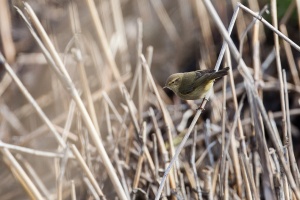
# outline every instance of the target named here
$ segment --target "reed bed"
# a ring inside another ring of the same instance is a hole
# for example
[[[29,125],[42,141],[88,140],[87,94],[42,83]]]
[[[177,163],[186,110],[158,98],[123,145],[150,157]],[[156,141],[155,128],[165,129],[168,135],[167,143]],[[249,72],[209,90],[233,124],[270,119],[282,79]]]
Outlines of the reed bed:
[[[179,199],[300,199],[299,153],[300,114],[299,103],[300,91],[299,32],[300,10],[298,1],[263,1],[251,0],[240,3],[234,0],[221,2],[205,0],[173,1],[150,0],[50,1],[41,2],[0,1],[0,33],[1,37],[0,60],[0,152],[0,199],[134,199]],[[211,68],[217,69],[230,66],[229,75],[217,81],[204,99],[193,101],[183,101],[169,91],[162,88],[167,77],[174,72]]]

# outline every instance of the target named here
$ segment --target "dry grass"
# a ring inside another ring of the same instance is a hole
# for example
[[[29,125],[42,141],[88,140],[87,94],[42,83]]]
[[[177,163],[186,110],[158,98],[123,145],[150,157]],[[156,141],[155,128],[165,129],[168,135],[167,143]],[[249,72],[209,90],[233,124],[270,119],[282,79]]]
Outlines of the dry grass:
[[[87,1],[49,1],[45,3],[29,2],[24,4],[16,1],[12,4],[0,3],[0,31],[1,39],[0,62],[2,78],[0,84],[0,148],[2,156],[0,163],[0,199],[7,199],[204,199],[300,199],[299,157],[297,144],[299,139],[299,103],[300,83],[299,40],[296,16],[300,18],[298,4],[293,1],[287,5],[271,0],[269,9],[261,2],[251,0],[246,6],[233,0],[229,3],[191,0],[184,3],[180,1],[142,0],[136,1],[106,0],[98,2]],[[213,67],[217,70],[221,67],[231,67],[228,76],[218,81],[205,99],[194,102],[185,102],[161,88],[170,73]]]

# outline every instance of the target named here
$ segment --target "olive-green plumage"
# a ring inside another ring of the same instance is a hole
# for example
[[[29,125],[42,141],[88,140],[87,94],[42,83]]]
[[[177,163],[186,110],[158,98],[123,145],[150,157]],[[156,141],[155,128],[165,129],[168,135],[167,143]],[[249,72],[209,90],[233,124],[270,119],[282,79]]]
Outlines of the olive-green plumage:
[[[215,70],[200,70],[189,72],[172,74],[167,80],[164,88],[168,88],[171,90],[182,99],[187,100],[193,100],[200,99],[204,97],[211,87],[215,79],[221,78],[222,77],[226,75],[229,69],[229,67],[220,70],[216,72]]]

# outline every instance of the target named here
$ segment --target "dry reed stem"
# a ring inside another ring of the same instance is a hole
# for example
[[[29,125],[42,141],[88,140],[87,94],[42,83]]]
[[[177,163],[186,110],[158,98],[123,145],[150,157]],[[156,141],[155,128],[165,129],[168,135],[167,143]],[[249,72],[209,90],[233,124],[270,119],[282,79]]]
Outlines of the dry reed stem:
[[[71,180],[71,200],[76,200],[76,190],[75,181],[73,180]]]
[[[140,57],[142,54],[143,42],[142,44],[143,30],[143,26],[141,18],[137,19],[137,32],[136,57],[137,55],[136,61],[136,65],[135,70],[130,89],[130,97],[132,98],[137,85],[139,91],[140,84],[140,80],[141,76],[140,77],[141,71],[141,62]],[[140,103],[140,97],[139,95],[141,94],[138,94],[138,103]],[[141,118],[140,114],[141,114],[139,109],[139,119]]]
[[[136,109],[135,104],[134,104],[132,99],[131,99],[130,95],[125,88],[122,88],[123,95],[125,98],[126,104],[127,102],[127,107],[129,111],[130,116],[134,126],[135,130],[135,132],[137,140],[141,139],[140,138],[138,134],[140,133],[140,127],[137,119],[135,115],[136,111]]]
[[[183,166],[188,183],[191,185],[191,188],[196,189],[197,187],[195,177],[193,173],[193,170],[188,163],[189,162],[183,162]],[[194,198],[197,199],[198,199],[198,193],[193,193]],[[197,192],[199,192],[198,190]]]
[[[194,133],[193,140],[192,151],[190,161],[192,168],[194,176],[194,179],[196,183],[196,187],[195,187],[197,195],[197,199],[202,200],[202,197],[200,184],[198,178],[196,166],[195,161],[196,144],[197,131],[195,128]]]
[[[288,43],[284,41],[284,43],[283,41],[285,51],[289,65],[291,72],[291,73],[295,86],[298,87],[300,86],[300,80],[298,74],[296,63],[294,58],[293,55],[291,47]],[[286,26],[285,24],[281,24],[280,27],[281,32],[287,36],[288,36],[288,32],[287,31]]]
[[[7,121],[11,128],[15,130],[18,135],[23,136],[28,134],[28,132],[19,119],[9,108],[3,100],[1,100],[0,103],[0,114],[2,115],[3,119]]]
[[[253,54],[252,58],[253,60],[254,78],[255,84],[258,85],[262,80],[261,66],[260,55],[260,47],[259,32],[260,24],[258,20],[256,20],[254,25],[253,28],[253,39],[252,44],[253,50]],[[260,88],[258,91],[258,92],[262,98],[262,92]]]
[[[107,103],[108,102],[103,101],[103,106],[104,106],[106,123],[108,136],[109,136],[111,141],[115,141],[115,139],[113,135],[112,127],[111,122],[109,109]],[[116,144],[118,144],[117,142]]]
[[[150,70],[151,70],[152,61],[153,53],[153,48],[152,46],[148,46],[146,50],[146,60]],[[142,85],[143,85],[142,90],[143,94],[142,95],[142,104],[144,105],[148,95],[147,90],[148,92],[147,85],[148,87],[148,82],[146,81],[144,81]],[[147,80],[147,74],[145,70],[143,70],[143,74],[142,72],[143,78],[145,80]]]
[[[241,164],[241,173],[243,177],[243,180],[245,181],[243,181],[245,189],[246,197],[246,199],[250,199],[249,200],[253,199],[253,198],[250,187],[249,178],[250,177],[247,177],[246,169],[245,168],[245,164],[241,157],[241,155],[239,155],[239,161]]]
[[[13,111],[18,118],[21,119],[27,117],[31,115],[35,112],[34,107],[29,103],[25,103],[25,104]],[[44,108],[52,104],[53,102],[53,96],[52,92],[50,92],[48,93],[37,98],[36,97],[36,101],[41,108]]]
[[[154,171],[155,171],[154,173],[155,181],[157,181],[157,183],[159,179],[158,172],[159,168],[158,155],[157,141],[157,137],[156,137],[155,133],[152,134],[153,144],[153,155],[155,168]]]
[[[199,168],[201,166],[202,162],[206,156],[207,156],[209,152],[217,143],[215,140],[214,142],[212,142],[208,145],[207,145],[205,150],[201,155],[196,161],[195,163],[197,168]]]
[[[205,128],[204,134],[205,136],[204,140],[206,148],[207,147],[208,147],[210,143],[211,127],[211,123],[209,119],[208,118],[205,122],[204,126]],[[208,153],[208,157],[210,165],[210,166],[214,166],[214,161],[212,152],[210,148],[207,148]]]
[[[10,12],[9,6],[7,1],[1,1],[0,4],[0,17],[1,21],[0,26],[0,32],[1,40],[2,44],[6,44],[4,45],[2,45],[4,54],[6,59],[7,59],[8,63],[13,63],[15,59],[16,55],[16,50],[13,38],[12,29],[11,19],[12,19]]]
[[[275,32],[274,34],[274,40],[275,46],[276,60],[277,72],[279,81],[280,89],[280,95],[281,109],[283,113],[282,120],[282,124],[283,140],[284,144],[286,143],[285,140],[287,134],[286,119],[286,112],[284,95],[284,91],[282,73],[282,69],[281,64],[280,53],[279,38],[277,34]],[[271,0],[271,6],[272,22],[275,29],[278,29],[277,12],[277,1],[275,0]]]
[[[138,188],[139,180],[141,175],[142,165],[144,160],[145,154],[144,149],[145,151],[146,145],[146,122],[143,122],[142,129],[142,145],[136,168],[136,172],[134,177],[133,186],[133,190],[137,189]]]
[[[128,191],[132,191],[132,188],[129,187],[131,186],[127,184],[126,179],[122,165],[123,167],[124,165],[124,163],[121,163],[121,162],[118,156],[119,153],[118,150],[116,150],[114,156],[116,164],[116,168],[119,174],[120,174],[122,185],[123,183],[124,190],[126,194],[128,199],[130,199],[130,192]]]
[[[101,22],[99,18],[98,12],[97,12],[95,4],[93,0],[86,0],[86,1],[88,5],[89,11],[91,14],[92,19],[94,24],[101,48],[104,53],[104,57],[107,63],[110,67],[117,82],[118,82],[120,91],[121,91],[121,85],[123,85],[119,82],[120,80],[120,74],[116,64],[109,46],[109,42],[108,42]]]
[[[236,26],[238,37],[238,38],[242,38],[242,35],[244,34],[244,30],[245,32],[247,25],[246,27],[246,22],[245,22],[246,20],[244,16],[244,13],[240,12],[238,18],[237,16]],[[236,5],[238,5],[239,0],[231,0],[232,8],[234,9]],[[247,46],[246,48],[248,48]]]
[[[225,168],[224,173],[225,171],[224,180],[224,194],[221,194],[221,198],[222,196],[224,200],[228,200],[229,198],[229,187],[228,182],[229,178],[228,180],[229,170],[229,161],[226,161],[225,164]]]
[[[258,151],[261,161],[261,163],[263,171],[262,175],[264,190],[264,196],[270,196],[271,198],[275,198],[274,192],[273,189],[273,181],[271,168],[270,164],[270,160],[268,155],[268,151],[266,142],[263,122],[260,116],[262,115],[258,112],[257,106],[257,102],[254,100],[254,96],[253,92],[249,88],[249,83],[245,82],[245,87],[247,92],[248,100],[250,107],[250,112],[253,122],[257,143]],[[257,98],[259,98],[257,93],[256,92]]]
[[[162,0],[150,0],[151,3],[162,24],[171,40],[174,44],[175,44],[182,41],[181,40],[175,27],[175,26],[170,18],[161,1]]]
[[[40,192],[39,191],[25,172],[24,170],[13,156],[8,149],[5,148],[1,150],[1,151],[4,157],[4,160],[16,178],[21,184],[24,188],[24,189],[32,199],[44,199]]]
[[[218,179],[220,176],[219,177],[220,163],[220,158],[214,167],[214,172],[212,180],[212,189],[211,187],[212,198],[216,198],[217,196],[216,192],[217,188],[217,185]],[[220,181],[219,180],[219,185],[221,185]]]
[[[254,179],[253,172],[251,169],[250,165],[249,158],[244,157],[244,155],[241,155],[241,159],[242,159],[245,166],[244,165],[247,175],[250,186],[251,192],[254,197],[254,199],[259,199],[259,193],[257,192],[258,188],[257,190]],[[245,159],[248,159],[246,162]]]
[[[114,26],[115,29],[120,38],[121,36],[119,47],[122,62],[120,63],[125,63],[122,65],[124,69],[122,70],[125,71],[127,67],[128,68],[132,69],[131,68],[129,60],[129,53],[127,41],[126,36],[124,20],[122,12],[121,4],[120,0],[112,0],[111,2],[110,0],[111,6],[111,11],[113,16]]]
[[[49,130],[49,128],[47,124],[43,124],[27,135],[22,136],[14,143],[17,145],[24,145],[37,138],[42,136],[42,135],[47,133],[47,130]],[[67,115],[63,113],[52,120],[53,125],[56,129],[58,127],[53,124],[58,124],[63,122],[65,119]],[[72,135],[73,138],[75,141],[79,138],[75,135]],[[59,134],[59,132],[61,131],[57,130]]]
[[[287,83],[285,70],[283,70],[284,91],[285,97],[285,105],[286,109],[287,127],[287,145],[288,153],[289,157],[290,165],[293,175],[295,179],[296,184],[299,188],[299,170],[297,166],[297,162],[295,158],[293,147],[293,144],[291,130],[291,122],[290,118],[289,101],[287,86]]]
[[[223,155],[225,156],[221,157],[221,163],[220,165],[221,169],[220,171],[221,183],[225,182],[225,171],[226,167],[224,167],[227,159],[227,157],[229,153],[229,146],[231,146],[231,153],[233,154],[232,159],[234,159],[237,155],[238,157],[237,152],[234,154],[234,150],[236,150],[235,143],[234,133],[236,128],[238,119],[240,115],[241,110],[243,106],[244,102],[243,103],[245,96],[244,94],[239,105],[238,109],[235,113],[235,114],[232,126],[228,138],[229,138],[226,143]],[[235,173],[240,175],[240,171],[236,171],[239,170],[240,170],[239,162],[233,164],[238,166],[234,166],[235,168]],[[240,192],[242,192],[241,187],[243,185],[239,185],[237,186],[240,190]],[[224,192],[226,186],[224,186]],[[238,177],[235,178],[238,179]],[[239,177],[240,179],[242,178],[240,177]],[[233,161],[234,163],[234,160]]]
[[[74,101],[71,101],[69,106],[69,110],[67,118],[63,129],[62,132],[62,136],[65,142],[66,141],[68,137],[69,139],[69,135],[73,134],[71,133],[70,132],[71,127],[73,120],[75,111],[75,107],[76,105]],[[56,126],[57,129],[62,129],[62,128],[59,127],[59,128]]]
[[[37,150],[25,147],[23,147],[6,143],[0,141],[0,148],[5,148],[9,150],[32,155],[37,156],[52,158],[62,158],[63,156],[63,154],[59,153],[44,151]],[[71,157],[73,157],[72,155]]]
[[[223,155],[224,151],[225,139],[225,135],[226,129],[225,131],[226,125],[226,118],[227,114],[226,109],[226,90],[227,80],[227,76],[223,77],[223,89],[222,87],[223,92],[222,97],[223,95],[222,110],[222,126],[221,139],[222,137],[221,142],[221,148],[222,156],[225,156]],[[229,65],[228,64],[226,61],[225,67]]]
[[[67,161],[68,163],[68,157],[69,149],[68,147],[62,150],[64,150],[64,156],[61,160],[57,159],[54,160],[54,161],[56,164],[56,183],[56,196],[58,200],[62,200],[63,196],[63,180],[66,169]]]
[[[78,49],[73,52],[76,60],[77,62],[77,67],[79,68],[79,72],[82,88],[85,101],[86,99],[87,104],[87,108],[90,116],[97,131],[100,133],[100,129],[99,127],[96,113],[94,103],[93,103],[91,91],[88,83],[88,79],[86,73],[84,65],[82,58],[82,54],[80,50]],[[76,47],[78,48],[80,47]]]
[[[258,0],[251,0],[253,1],[248,1],[249,8],[252,10],[257,11],[259,10],[259,5]],[[266,39],[266,35],[264,29],[264,27],[261,23],[258,28],[259,30],[259,40],[261,41],[265,41]]]
[[[84,177],[83,180],[85,184],[86,184],[95,200],[100,200],[100,198],[97,193],[95,189],[88,178],[86,177]]]
[[[38,175],[34,169],[27,160],[22,157],[24,156],[18,155],[17,154],[17,158],[22,164],[32,179],[36,185],[37,187],[45,198],[46,199],[50,199],[50,193],[44,184],[41,179]]]
[[[241,198],[242,194],[242,187],[241,189],[242,183],[241,172],[240,167],[236,143],[234,137],[230,137],[231,141],[231,150],[233,157],[232,157],[234,164],[235,171],[238,188],[238,194]],[[229,78],[230,84],[233,100],[235,112],[236,113],[238,112],[238,108],[237,97],[235,88],[235,84],[232,72],[232,67],[229,71]],[[243,130],[240,117],[237,118],[238,127],[238,131],[241,143],[242,154],[243,153],[247,158],[247,154],[245,142],[244,138],[245,138],[243,131]],[[225,59],[228,66],[232,66],[232,64],[229,50],[227,49],[225,52]],[[225,161],[221,162],[221,169],[225,169],[226,168],[223,168]],[[221,178],[223,178],[223,173],[221,173]],[[227,156],[225,153],[225,157]]]
[[[80,153],[74,144],[70,146],[73,154],[77,160],[83,171],[86,173],[87,177],[91,183],[92,186],[95,190],[98,195],[102,198],[104,198],[104,197],[103,193],[98,184],[95,178],[82,157]]]
[[[5,92],[6,90],[12,82],[12,78],[8,75],[10,74],[5,74],[2,79],[0,83],[0,96],[2,96]]]
[[[209,20],[202,20],[205,19],[208,17],[208,13],[207,13],[202,1],[200,1],[194,0],[194,1],[196,12],[198,19],[199,27],[205,27],[200,30],[202,34],[202,38],[204,45],[205,49],[203,50],[201,49],[200,53],[203,54],[201,57],[208,66],[212,66],[212,62],[214,62],[216,58],[216,53],[215,55],[214,50],[212,47],[214,43],[213,37],[212,30]]]
[[[300,2],[298,1],[292,1],[296,3],[297,9],[298,22],[300,26],[300,20],[299,22],[300,16]]]
[[[123,120],[120,114],[115,106],[105,91],[104,92],[103,90],[102,95],[104,99],[108,104],[111,109],[119,122],[120,123],[122,123]],[[126,126],[125,123],[124,125]]]
[[[283,200],[284,196],[283,189],[283,182],[282,177],[280,171],[280,167],[279,162],[277,158],[275,150],[272,148],[270,148],[269,153],[272,158],[274,165],[273,169],[274,173],[273,175],[274,183],[274,188],[278,199]]]
[[[145,59],[145,58],[142,54],[141,56],[142,64],[145,70],[149,81],[152,88],[153,89],[159,103],[160,108],[163,114],[163,117],[166,125],[168,138],[170,147],[170,154],[173,155],[174,155],[174,149],[172,139],[171,131],[175,131],[175,127],[171,118],[170,114],[166,108],[165,104],[164,103],[161,98],[156,85],[153,78],[152,74],[151,74],[149,66]]]
[[[274,32],[280,37],[287,42],[298,51],[300,51],[300,47],[294,42],[283,34],[277,29],[275,28],[259,14],[256,13],[251,10],[245,6],[240,3],[238,3],[238,6],[245,11],[250,14],[254,17],[261,21],[261,22],[271,30]]]

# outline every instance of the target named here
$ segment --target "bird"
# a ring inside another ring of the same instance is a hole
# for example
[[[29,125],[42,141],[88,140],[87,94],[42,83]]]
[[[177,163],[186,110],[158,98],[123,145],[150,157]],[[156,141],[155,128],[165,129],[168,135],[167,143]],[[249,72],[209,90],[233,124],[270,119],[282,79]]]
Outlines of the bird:
[[[162,88],[167,88],[171,90],[178,96],[182,99],[185,100],[195,100],[204,98],[207,93],[212,86],[215,80],[224,76],[227,75],[228,71],[231,68],[227,67],[218,71],[209,69],[210,70],[200,70],[182,73],[176,73],[169,76],[164,87]]]

